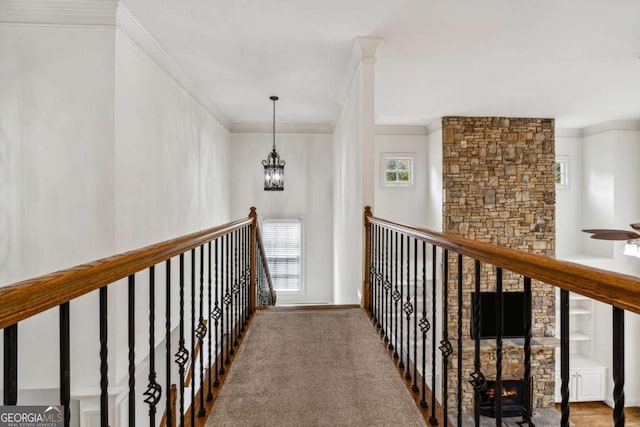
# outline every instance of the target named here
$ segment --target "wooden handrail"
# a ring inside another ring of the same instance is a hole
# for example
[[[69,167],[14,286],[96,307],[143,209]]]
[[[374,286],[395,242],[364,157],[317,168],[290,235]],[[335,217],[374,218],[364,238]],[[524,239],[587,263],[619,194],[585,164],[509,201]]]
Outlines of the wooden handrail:
[[[479,242],[454,235],[392,222],[384,219],[365,215],[365,225],[376,224],[443,248],[533,279],[571,291],[614,306],[640,314],[640,279],[636,277],[595,268],[557,259],[490,244]]]
[[[253,223],[256,219],[249,217],[205,230],[155,244],[139,249],[94,261],[35,278],[16,283],[0,288],[0,328],[4,328],[42,312],[72,300],[83,295],[136,273],[144,269],[195,248],[205,243]]]

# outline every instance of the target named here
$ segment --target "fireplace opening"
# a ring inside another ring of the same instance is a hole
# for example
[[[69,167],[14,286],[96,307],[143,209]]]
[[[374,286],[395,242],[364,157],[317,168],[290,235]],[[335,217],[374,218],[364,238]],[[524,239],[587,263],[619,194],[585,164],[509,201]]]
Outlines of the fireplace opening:
[[[522,403],[524,387],[524,380],[502,380],[502,393],[496,393],[496,381],[487,381],[487,387],[485,391],[481,393],[479,409],[481,415],[487,416],[495,418],[497,414],[497,404],[498,394],[500,395],[502,402],[502,416],[507,417],[516,417],[522,415]]]

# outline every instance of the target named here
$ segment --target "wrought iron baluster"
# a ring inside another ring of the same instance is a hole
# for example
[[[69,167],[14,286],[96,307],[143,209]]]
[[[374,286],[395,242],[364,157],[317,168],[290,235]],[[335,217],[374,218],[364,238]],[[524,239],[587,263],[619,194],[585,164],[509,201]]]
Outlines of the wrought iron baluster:
[[[232,307],[234,315],[234,326],[238,329],[237,334],[234,334],[234,346],[238,346],[238,339],[240,335],[239,320],[239,283],[240,279],[239,256],[239,230],[237,230],[233,233],[234,235],[234,266],[235,278],[232,290],[233,294],[233,298],[235,302]]]
[[[245,228],[239,230],[240,238],[240,260],[239,269],[240,273],[239,286],[239,327],[238,338],[242,338],[242,332],[246,331],[245,330],[244,325],[244,286],[246,278],[245,273]]]
[[[213,385],[217,388],[220,384],[219,377],[219,343],[218,339],[219,335],[219,319],[221,318],[222,312],[219,306],[219,297],[218,299],[219,291],[219,254],[218,245],[219,239],[216,239],[214,245],[215,249],[214,260],[214,308],[211,313],[211,316],[214,320],[214,342],[215,376]]]
[[[105,286],[99,289],[99,317],[100,345],[100,387],[101,391],[100,398],[100,411],[101,427],[108,427],[108,368],[107,323],[107,317],[108,313],[107,306],[107,287]]]
[[[204,245],[200,245],[200,260],[199,264],[200,268],[199,305],[199,318],[198,325],[195,331],[200,350],[199,354],[200,376],[200,408],[198,412],[198,417],[203,417],[207,414],[204,405],[204,348],[203,341],[204,337],[207,333],[207,328],[204,322],[204,252]],[[195,382],[194,380],[192,390],[195,390]]]
[[[406,315],[407,323],[407,338],[406,345],[407,343],[406,361],[405,380],[411,380],[410,365],[410,360],[411,348],[410,344],[411,328],[411,315],[413,312],[413,307],[411,301],[411,295],[410,264],[411,259],[410,248],[410,236],[406,236],[407,238],[407,255],[406,259],[407,263],[406,267],[407,271],[407,298],[406,302],[403,307],[404,311]]]
[[[64,412],[64,426],[69,427],[70,423],[70,395],[71,391],[70,386],[70,304],[68,302],[61,305],[59,313],[60,317],[59,321],[60,333],[60,399]]]
[[[225,320],[225,313],[224,290],[226,274],[225,267],[226,267],[227,251],[228,246],[227,243],[228,235],[226,235],[221,237],[220,260],[220,364],[219,375],[225,375],[225,369],[224,360],[226,356],[225,343],[225,335],[226,331]]]
[[[387,261],[387,275],[389,282],[388,312],[389,314],[389,337],[388,350],[395,350],[394,339],[394,325],[395,323],[393,307],[395,298],[394,297],[394,278],[393,259],[395,247],[394,246],[394,237],[396,232],[390,230],[388,242],[390,251]]]
[[[208,310],[211,310],[212,304],[212,264],[211,241],[207,242],[207,266],[208,276],[207,280],[208,302],[207,306]],[[208,356],[207,373],[207,384],[208,386],[207,401],[213,401],[212,386],[212,382],[211,371],[212,363],[211,356],[212,352],[211,333],[210,329],[207,335]],[[209,321],[209,327],[211,324]]]
[[[394,239],[395,243],[394,248],[394,264],[395,266],[393,270],[394,284],[394,289],[392,297],[394,302],[394,315],[395,313],[394,331],[395,343],[393,356],[395,360],[399,358],[398,350],[399,344],[399,340],[401,343],[401,338],[399,338],[398,331],[398,323],[402,321],[402,315],[398,308],[398,303],[401,298],[401,294],[398,289],[398,264],[399,260],[398,253],[398,244],[399,235],[398,231],[394,232]]]
[[[531,420],[532,412],[532,397],[531,392],[532,388],[531,371],[531,350],[532,328],[532,299],[531,278],[524,277],[524,332],[525,336],[524,347],[524,387],[522,411],[522,424],[526,423],[530,426],[534,426]]]
[[[560,334],[561,346],[560,348],[561,356],[561,427],[569,427],[569,360],[570,344],[569,337],[570,333],[569,314],[569,291],[562,289],[560,291]]]
[[[443,305],[442,309],[443,313],[442,318],[442,338],[439,349],[441,350],[442,356],[442,403],[444,424],[448,423],[448,358],[453,354],[453,349],[448,337],[448,316],[449,306],[448,302],[449,260],[449,251],[445,248],[443,251],[443,260],[444,260],[442,284],[442,295]]]
[[[480,350],[481,312],[480,296],[481,274],[481,262],[475,259],[474,264],[474,274],[475,290],[474,297],[472,301],[473,306],[473,320],[474,348],[474,370],[471,374],[470,382],[474,391],[474,416],[475,426],[480,426],[480,405],[481,393],[486,390],[487,385],[486,380],[481,370]]]
[[[165,404],[166,418],[166,425],[170,426],[173,425],[174,414],[172,408],[171,393],[168,391],[171,390],[171,319],[171,259],[166,259],[165,296],[166,303],[165,308],[165,354],[166,384],[166,400]]]
[[[179,389],[180,411],[179,418],[181,427],[184,425],[184,410],[185,408],[184,393],[185,366],[189,359],[189,353],[185,346],[184,327],[184,252],[179,257],[179,322],[179,345],[177,353],[175,355],[177,363],[179,367]]]
[[[625,346],[624,335],[624,310],[617,307],[613,307],[613,375],[614,383],[613,396],[614,402],[613,419],[615,427],[623,427],[625,424],[625,416],[624,407],[625,397],[624,392],[625,372],[624,368],[625,359],[624,350]]]
[[[413,381],[412,390],[414,393],[418,393],[419,389],[417,385],[417,341],[418,319],[417,309],[418,299],[418,295],[417,291],[418,285],[418,243],[417,239],[414,239],[414,303],[416,306],[416,314],[414,318],[413,332],[414,330],[413,343],[414,353],[413,360],[414,364],[413,377]]]
[[[425,409],[429,407],[426,401],[426,336],[431,326],[427,318],[426,305],[427,307],[426,296],[427,277],[426,274],[426,242],[422,240],[422,284],[423,282],[422,291],[422,317],[419,323],[419,325],[422,335],[422,391],[420,403],[421,408]]]
[[[383,236],[384,256],[383,266],[384,276],[383,288],[384,288],[383,304],[383,308],[384,340],[385,343],[389,343],[389,337],[390,333],[389,328],[389,291],[390,287],[389,276],[389,266],[388,262],[389,256],[389,230],[385,228]]]
[[[462,301],[463,295],[462,291],[463,283],[463,258],[461,254],[458,254],[457,265],[458,266],[457,273],[457,354],[457,419],[458,427],[462,427],[462,386],[463,382],[462,375],[463,350],[462,345]]]
[[[135,344],[135,276],[131,274],[128,278],[128,351],[129,349],[128,358],[129,367],[128,378],[129,391],[128,398],[128,410],[129,426],[135,426]]]
[[[156,382],[155,359],[155,267],[151,266],[149,270],[149,357],[149,373],[148,378],[149,382],[146,390],[143,395],[146,396],[144,400],[149,406],[149,417],[151,426],[155,425],[156,406],[160,399],[162,390],[160,385]]]
[[[230,364],[230,355],[233,354],[231,347],[232,343],[231,338],[231,332],[232,328],[231,321],[231,304],[232,300],[230,288],[231,288],[232,275],[231,264],[232,253],[231,236],[229,233],[226,240],[226,271],[225,286],[226,284],[224,299],[223,301],[225,305],[227,330],[225,331],[226,337],[226,349],[225,364]]]
[[[496,269],[496,309],[495,313],[496,323],[496,379],[495,388],[497,396],[501,396],[503,383],[502,378],[502,368],[503,356],[502,352],[503,342],[503,297],[502,268],[498,267]],[[502,398],[495,398],[496,410],[496,426],[502,426]]]
[[[4,399],[3,401],[4,405],[9,405],[14,406],[17,404],[18,390],[18,325],[17,323],[3,329],[4,341],[4,392]]]
[[[196,290],[195,286],[196,280],[196,258],[195,249],[191,249],[191,286],[190,290],[191,302],[190,309],[191,307],[191,353],[192,357],[191,362],[191,385],[190,389],[191,393],[191,403],[192,407],[191,416],[191,427],[195,427],[195,408],[196,404],[195,395],[195,386],[196,360],[194,359],[196,356],[196,329],[195,304]]]
[[[432,385],[431,386],[431,414],[429,418],[429,423],[432,425],[438,425],[438,421],[436,415],[436,366],[437,362],[436,358],[437,336],[437,325],[436,321],[437,315],[436,311],[437,309],[436,304],[437,296],[436,298],[437,290],[437,246],[432,245],[432,293],[431,297],[432,301],[431,314],[432,319],[431,324],[432,337],[431,354]]]
[[[381,321],[381,311],[382,285],[382,281],[383,277],[381,271],[381,241],[382,227],[376,227],[376,294],[376,327],[381,330],[382,326]]]
[[[404,266],[404,236],[400,236],[399,241],[400,239],[399,266],[400,294],[399,301],[401,305],[401,310],[403,310],[404,288],[403,282],[404,272],[403,268]],[[404,364],[402,355],[403,349],[403,327],[404,321],[403,313],[399,313],[400,323],[399,343],[399,347],[396,348],[399,356],[398,369],[404,369]]]

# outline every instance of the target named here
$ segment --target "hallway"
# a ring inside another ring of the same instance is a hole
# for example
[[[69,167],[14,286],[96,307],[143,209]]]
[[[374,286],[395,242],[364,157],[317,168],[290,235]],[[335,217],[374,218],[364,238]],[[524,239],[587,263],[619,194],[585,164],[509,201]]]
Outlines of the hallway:
[[[394,425],[413,426],[426,425],[390,358],[381,348],[381,342],[362,309],[299,309],[277,308],[257,311],[221,392],[213,407],[207,426],[313,426],[332,425],[373,426]]]

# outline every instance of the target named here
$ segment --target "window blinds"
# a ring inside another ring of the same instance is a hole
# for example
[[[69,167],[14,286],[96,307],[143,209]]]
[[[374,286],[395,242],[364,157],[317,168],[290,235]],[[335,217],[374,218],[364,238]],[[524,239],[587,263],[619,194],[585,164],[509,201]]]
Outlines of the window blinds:
[[[301,290],[301,267],[302,223],[300,219],[264,219],[262,222],[262,234],[263,242],[271,276],[273,281],[275,291],[294,291]]]

